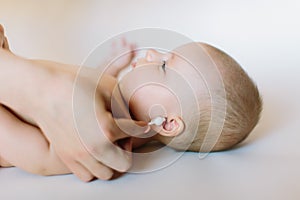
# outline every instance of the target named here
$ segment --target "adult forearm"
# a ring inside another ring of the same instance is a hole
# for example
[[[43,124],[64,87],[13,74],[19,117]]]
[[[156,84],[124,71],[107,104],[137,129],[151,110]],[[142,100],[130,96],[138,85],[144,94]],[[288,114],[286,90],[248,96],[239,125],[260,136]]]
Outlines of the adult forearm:
[[[3,104],[20,113],[26,113],[29,111],[26,109],[34,109],[34,106],[38,106],[32,101],[36,101],[41,97],[43,88],[41,87],[42,83],[45,78],[46,74],[45,69],[40,68],[31,61],[15,55],[8,51],[0,49],[0,103]]]

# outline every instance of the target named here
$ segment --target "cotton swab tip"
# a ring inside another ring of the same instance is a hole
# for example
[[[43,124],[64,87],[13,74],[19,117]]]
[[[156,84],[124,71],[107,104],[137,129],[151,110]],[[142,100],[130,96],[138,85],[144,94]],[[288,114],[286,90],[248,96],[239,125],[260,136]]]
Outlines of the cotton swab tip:
[[[151,119],[151,120],[148,124],[148,125],[152,125],[161,126],[166,120],[166,118],[164,117],[158,116],[158,117]]]

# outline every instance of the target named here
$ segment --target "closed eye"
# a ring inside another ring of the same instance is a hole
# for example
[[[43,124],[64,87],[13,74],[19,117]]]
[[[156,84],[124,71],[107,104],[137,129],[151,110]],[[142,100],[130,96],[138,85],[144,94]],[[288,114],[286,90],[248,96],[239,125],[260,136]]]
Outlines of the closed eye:
[[[166,61],[163,61],[162,68],[165,73],[166,71]]]

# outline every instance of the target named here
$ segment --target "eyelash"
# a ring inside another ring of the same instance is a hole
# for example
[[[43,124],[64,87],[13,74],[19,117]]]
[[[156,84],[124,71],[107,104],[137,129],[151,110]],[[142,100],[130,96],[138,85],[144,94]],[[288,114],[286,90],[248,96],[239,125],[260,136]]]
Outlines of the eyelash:
[[[166,70],[166,61],[163,61],[162,68],[165,73]]]

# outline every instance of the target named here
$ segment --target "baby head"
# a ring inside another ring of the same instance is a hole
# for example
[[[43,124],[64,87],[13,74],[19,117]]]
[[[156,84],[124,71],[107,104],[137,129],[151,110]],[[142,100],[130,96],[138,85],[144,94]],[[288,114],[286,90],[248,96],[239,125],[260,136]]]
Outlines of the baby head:
[[[166,119],[160,126],[152,125],[151,127],[156,134],[153,134],[152,138],[178,150],[203,151],[218,151],[228,149],[239,143],[246,138],[256,125],[259,119],[260,113],[262,109],[262,102],[257,88],[253,82],[246,73],[235,60],[222,51],[210,45],[202,43],[191,43],[181,46],[166,54],[153,50],[148,50],[145,57],[139,59],[133,64],[134,69],[120,81],[120,87],[123,97],[129,104],[130,111],[133,117],[137,120],[149,121],[158,116],[162,116]],[[214,127],[221,127],[220,132]],[[220,120],[212,121],[216,119]]]

